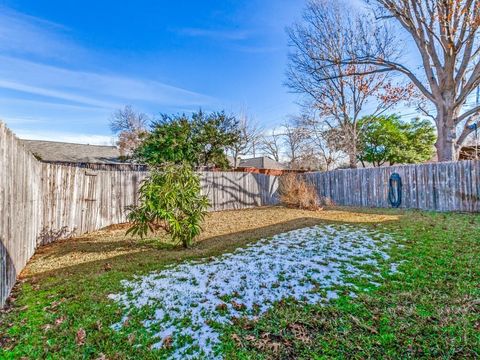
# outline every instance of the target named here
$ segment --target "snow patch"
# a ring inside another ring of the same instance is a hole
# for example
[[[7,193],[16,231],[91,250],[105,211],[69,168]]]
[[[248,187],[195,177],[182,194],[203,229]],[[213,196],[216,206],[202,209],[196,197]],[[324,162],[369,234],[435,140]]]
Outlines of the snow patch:
[[[277,302],[290,297],[308,304],[324,302],[339,296],[335,290],[338,286],[349,286],[354,297],[355,285],[348,283],[347,277],[365,278],[374,285],[373,277],[380,275],[380,261],[388,259],[387,249],[394,243],[393,238],[387,234],[346,225],[338,226],[320,226],[301,229],[277,235],[270,239],[263,239],[249,246],[218,257],[168,266],[163,270],[122,283],[126,290],[122,293],[108,296],[123,306],[128,314],[130,310],[148,307],[155,310],[152,317],[144,321],[144,326],[153,332],[159,340],[152,348],[161,348],[167,341],[171,341],[172,349],[169,359],[192,359],[202,357],[212,359],[222,359],[215,347],[220,343],[219,325],[229,324],[234,317],[246,317],[251,319],[266,312]],[[117,331],[122,325],[122,321],[111,326]]]

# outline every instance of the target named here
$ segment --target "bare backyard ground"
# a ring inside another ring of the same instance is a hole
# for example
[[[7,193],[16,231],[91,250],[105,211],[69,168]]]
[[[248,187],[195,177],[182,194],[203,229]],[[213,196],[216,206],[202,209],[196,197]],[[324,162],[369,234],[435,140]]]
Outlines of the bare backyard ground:
[[[22,274],[7,308],[0,315],[0,358],[104,359],[221,358],[232,359],[355,358],[459,358],[480,356],[480,216],[409,211],[335,208],[314,212],[274,207],[212,213],[205,220],[204,232],[196,245],[186,250],[169,243],[167,236],[161,232],[145,240],[124,236],[128,225],[115,225],[97,232],[65,240],[40,248]]]

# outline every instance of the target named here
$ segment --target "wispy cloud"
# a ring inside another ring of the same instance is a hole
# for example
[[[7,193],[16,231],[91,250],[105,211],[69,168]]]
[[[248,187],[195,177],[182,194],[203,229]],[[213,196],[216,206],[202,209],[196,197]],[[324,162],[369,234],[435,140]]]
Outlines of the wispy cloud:
[[[25,99],[21,98],[7,97],[0,97],[0,108],[6,109],[10,106],[17,107],[22,107],[26,109],[31,108],[46,110],[50,111],[53,110],[63,112],[69,111],[72,112],[98,112],[99,108],[95,106],[71,104],[55,102],[34,100]]]
[[[0,88],[7,89],[64,100],[71,101],[76,103],[109,108],[115,108],[129,102],[137,101],[166,106],[183,106],[187,105],[202,106],[211,103],[214,99],[201,94],[154,81],[117,75],[111,75],[67,69],[55,66],[41,64],[15,58],[0,56],[0,80]]]
[[[16,56],[26,56],[46,59],[67,60],[73,57],[78,58],[86,55],[86,50],[77,45],[69,39],[68,33],[68,29],[61,25],[41,19],[17,12],[4,6],[0,6],[0,53]]]
[[[119,104],[105,102],[96,100],[96,99],[83,96],[72,93],[54,90],[48,88],[32,86],[30,85],[14,81],[8,81],[0,80],[0,88],[17,91],[30,94],[39,95],[56,99],[66,100],[75,102],[83,104],[92,105],[100,107],[104,107],[113,108],[118,107]]]
[[[224,41],[229,49],[239,52],[255,54],[270,53],[284,49],[282,47],[263,44],[258,44],[261,39],[261,32],[250,30],[236,30],[216,29],[194,28],[185,28],[177,31],[181,35],[196,38],[205,38],[217,41]]]
[[[245,40],[249,38],[251,34],[251,32],[245,30],[235,29],[232,30],[228,29],[217,29],[195,28],[183,28],[178,31],[179,34],[191,37],[200,37],[213,39],[218,40]]]
[[[1,100],[0,117],[15,119],[17,125],[28,123],[18,119],[33,119],[43,117],[42,121],[50,124],[61,120],[58,107],[69,106],[68,113],[72,117],[77,109],[79,114],[90,114],[89,118],[99,119],[118,107],[131,104],[147,111],[154,109],[161,111],[165,108],[171,109],[207,107],[218,101],[206,95],[139,76],[94,70],[99,68],[102,61],[102,56],[79,45],[72,39],[70,31],[63,26],[17,12],[0,5],[0,90]],[[56,107],[51,119],[46,118],[49,109]],[[42,107],[42,115],[36,111]],[[36,101],[29,104],[24,101]],[[103,121],[108,123],[108,117]]]

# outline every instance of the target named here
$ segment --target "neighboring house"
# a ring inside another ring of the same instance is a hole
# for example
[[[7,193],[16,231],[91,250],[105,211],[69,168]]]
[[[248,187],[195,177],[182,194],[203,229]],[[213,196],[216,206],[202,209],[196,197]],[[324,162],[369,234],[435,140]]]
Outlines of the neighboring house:
[[[258,157],[243,159],[240,160],[239,165],[240,168],[252,168],[261,169],[282,170],[286,170],[287,167],[280,163],[266,156],[261,156],[263,157]]]
[[[20,140],[31,153],[40,161],[51,163],[79,166],[94,169],[131,169],[135,168],[141,170],[147,169],[145,165],[126,163],[122,157],[119,149],[115,146],[109,146],[93,145],[70,143],[39,140],[25,140]],[[252,158],[240,159],[237,169],[251,172],[252,168],[261,172],[270,171],[287,171],[288,167],[266,156]],[[229,163],[233,167],[233,158],[229,156]]]
[[[480,142],[478,145],[472,144],[466,145],[461,148],[459,152],[459,156],[458,160],[480,160]],[[428,161],[425,163],[431,163],[438,162],[438,157],[436,153],[435,153],[433,157]]]
[[[114,146],[109,146],[91,145],[70,143],[38,140],[22,140],[21,141],[34,155],[38,159],[45,162],[58,163],[85,163],[108,164],[117,164],[122,163],[119,149]]]
[[[124,161],[118,148],[114,146],[91,145],[39,140],[28,140],[20,139],[27,149],[39,160],[43,162],[58,164],[75,166],[95,170],[147,170],[146,165],[129,163]]]
[[[471,145],[462,147],[459,154],[459,160],[476,160],[480,159],[480,144],[476,145]]]

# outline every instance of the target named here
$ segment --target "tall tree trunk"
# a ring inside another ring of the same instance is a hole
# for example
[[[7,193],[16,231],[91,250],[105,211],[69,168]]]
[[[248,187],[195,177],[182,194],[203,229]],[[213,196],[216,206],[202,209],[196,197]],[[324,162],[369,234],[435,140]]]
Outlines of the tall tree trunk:
[[[351,141],[349,155],[348,153],[349,159],[349,167],[353,169],[355,169],[359,166],[357,166],[358,161],[357,154],[357,138],[355,132],[351,137]]]
[[[356,169],[357,167],[357,158],[356,153],[350,152],[349,155],[349,167],[353,169]]]
[[[455,128],[448,128],[445,126],[440,128],[438,132],[437,140],[435,145],[437,150],[437,157],[439,162],[446,161],[456,161],[458,157],[457,154],[458,151],[455,142]],[[436,118],[440,121],[441,119]]]
[[[437,115],[436,119],[437,129],[437,140],[435,145],[437,150],[437,155],[438,161],[454,161],[458,160],[459,148],[456,141],[457,137],[455,122],[459,112],[459,110],[455,109],[454,102],[455,97],[452,91],[445,91],[442,97],[441,105],[437,107]]]

